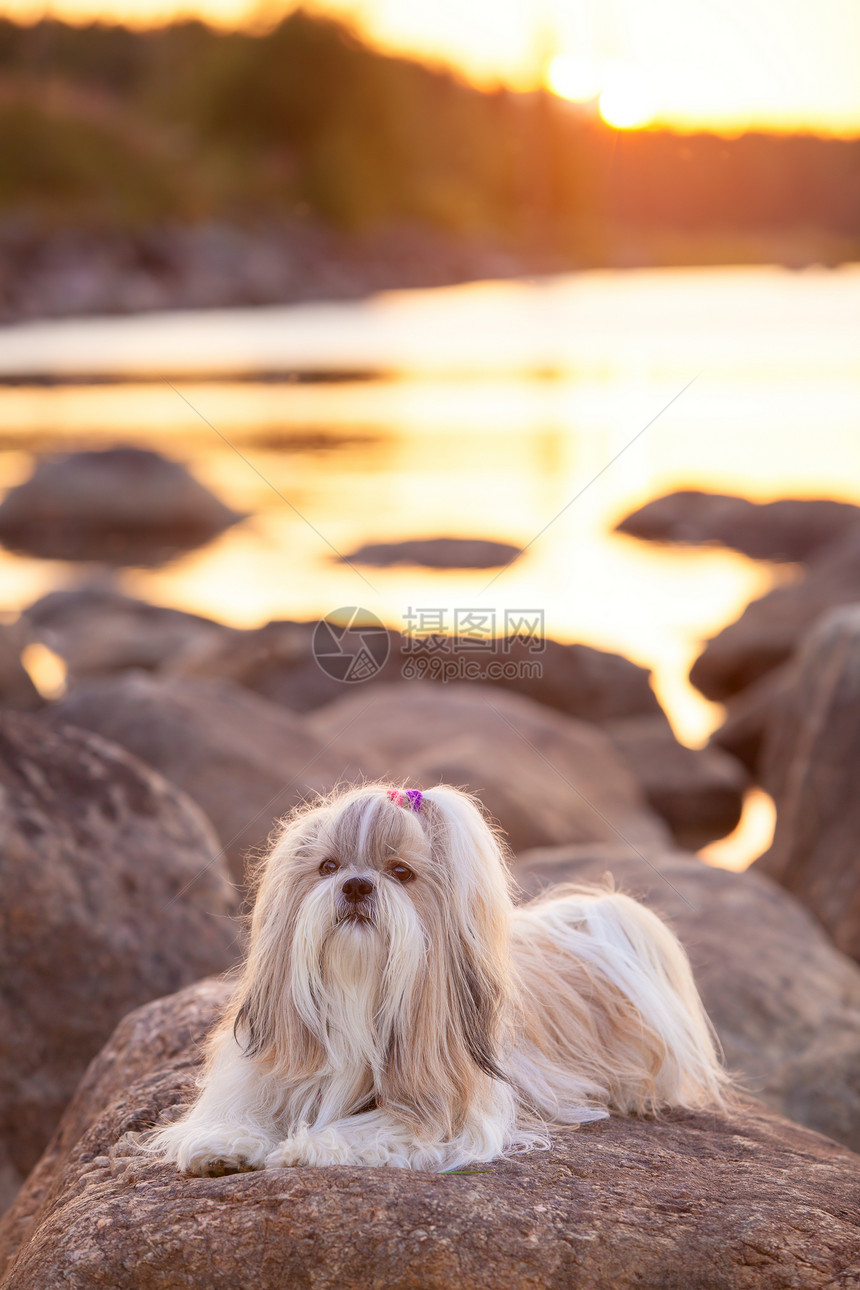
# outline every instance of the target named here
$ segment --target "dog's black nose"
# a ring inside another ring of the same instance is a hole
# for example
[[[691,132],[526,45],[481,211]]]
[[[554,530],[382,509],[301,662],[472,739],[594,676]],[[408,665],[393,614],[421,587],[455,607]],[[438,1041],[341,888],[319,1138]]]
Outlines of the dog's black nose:
[[[357,903],[371,895],[373,891],[373,884],[368,879],[359,877],[352,877],[344,882],[342,888],[342,894],[349,902]]]

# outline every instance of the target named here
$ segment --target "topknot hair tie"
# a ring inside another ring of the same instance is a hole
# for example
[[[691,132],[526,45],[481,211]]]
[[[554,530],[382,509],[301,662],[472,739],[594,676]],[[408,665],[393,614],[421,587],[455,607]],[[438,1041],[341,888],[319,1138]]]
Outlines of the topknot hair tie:
[[[410,789],[403,792],[396,789],[392,789],[387,792],[388,798],[397,804],[420,814],[422,803],[423,795],[421,791],[416,789]]]

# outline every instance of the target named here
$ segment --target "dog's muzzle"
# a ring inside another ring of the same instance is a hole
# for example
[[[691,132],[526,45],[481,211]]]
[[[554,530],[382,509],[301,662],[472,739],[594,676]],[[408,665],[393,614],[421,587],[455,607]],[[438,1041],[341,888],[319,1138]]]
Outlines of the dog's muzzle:
[[[341,886],[337,917],[338,923],[347,922],[370,923],[374,921],[375,909],[374,884],[369,879],[362,877],[350,877]]]

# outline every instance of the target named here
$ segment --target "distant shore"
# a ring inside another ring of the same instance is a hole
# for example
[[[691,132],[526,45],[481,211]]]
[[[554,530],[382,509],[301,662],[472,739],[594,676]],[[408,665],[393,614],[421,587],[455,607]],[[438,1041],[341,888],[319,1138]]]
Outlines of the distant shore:
[[[30,222],[9,216],[0,220],[0,326],[36,319],[129,314],[161,310],[223,308],[359,299],[386,290],[440,287],[480,280],[503,280],[584,269],[769,264],[801,269],[815,265],[830,267],[858,258],[857,247],[819,232],[799,230],[765,238],[732,232],[659,236],[621,227],[603,229],[599,252],[572,257],[546,247],[513,247],[405,223],[362,234],[340,232],[316,220],[263,223],[252,227],[227,222],[165,223],[132,228],[81,226],[34,227]]]
[[[483,278],[506,279],[561,265],[535,261],[491,245],[407,224],[362,236],[340,233],[320,223],[299,221],[246,228],[223,222],[154,225],[137,229],[100,230],[70,227],[38,232],[18,221],[0,222],[0,324],[30,319],[100,314],[126,314],[153,310],[237,307],[360,298],[383,290],[451,285]]]

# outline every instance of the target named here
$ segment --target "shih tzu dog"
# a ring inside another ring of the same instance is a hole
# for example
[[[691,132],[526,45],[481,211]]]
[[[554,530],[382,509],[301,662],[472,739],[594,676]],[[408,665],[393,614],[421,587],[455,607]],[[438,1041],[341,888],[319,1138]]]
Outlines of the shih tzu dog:
[[[726,1081],[685,952],[659,918],[625,895],[602,889],[565,887],[517,908],[502,845],[471,798],[450,787],[406,791],[373,784],[338,792],[287,821],[264,866],[252,920],[248,958],[230,1011],[212,1038],[198,1098],[182,1118],[155,1131],[149,1148],[191,1174],[211,1174],[299,1165],[364,1165],[444,1171],[549,1144],[548,1124],[572,1125],[619,1113],[720,1106]]]

